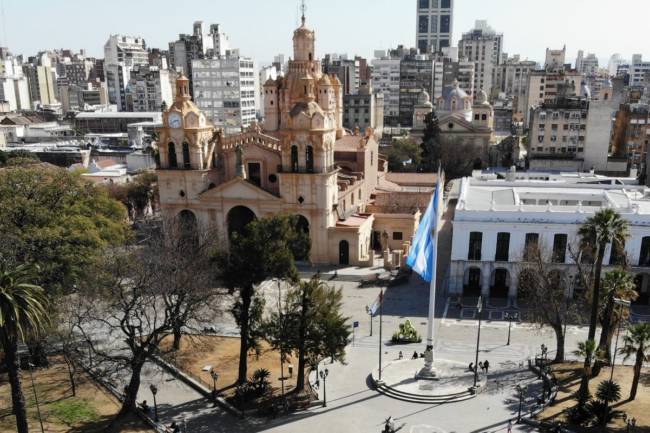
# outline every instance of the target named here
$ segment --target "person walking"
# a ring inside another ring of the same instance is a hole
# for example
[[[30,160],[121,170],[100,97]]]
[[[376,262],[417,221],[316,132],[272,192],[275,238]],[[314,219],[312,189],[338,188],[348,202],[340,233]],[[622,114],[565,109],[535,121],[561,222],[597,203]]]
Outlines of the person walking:
[[[468,368],[470,372],[474,372],[474,363],[472,362],[471,361]]]
[[[484,366],[483,362],[479,361],[478,368],[480,368],[481,372],[485,371],[484,370]]]
[[[507,426],[507,433],[512,433],[512,420],[509,420]]]
[[[483,368],[484,368],[486,376],[488,373],[489,365],[490,365],[488,360],[485,360],[483,364]]]

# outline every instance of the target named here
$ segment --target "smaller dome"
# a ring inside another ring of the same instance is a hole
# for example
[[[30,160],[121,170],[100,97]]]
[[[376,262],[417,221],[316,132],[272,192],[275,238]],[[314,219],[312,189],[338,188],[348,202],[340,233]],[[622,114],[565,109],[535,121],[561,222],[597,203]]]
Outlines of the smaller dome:
[[[417,102],[419,106],[432,106],[429,93],[425,90],[422,90],[418,96],[418,100]]]
[[[487,93],[482,89],[477,92],[477,94],[475,100],[475,105],[490,105],[488,99]]]
[[[273,78],[269,78],[264,84],[263,86],[266,87],[275,87],[277,83]]]
[[[332,84],[332,83],[328,75],[327,74],[323,74],[319,81],[319,84],[322,85],[327,86],[331,86]]]

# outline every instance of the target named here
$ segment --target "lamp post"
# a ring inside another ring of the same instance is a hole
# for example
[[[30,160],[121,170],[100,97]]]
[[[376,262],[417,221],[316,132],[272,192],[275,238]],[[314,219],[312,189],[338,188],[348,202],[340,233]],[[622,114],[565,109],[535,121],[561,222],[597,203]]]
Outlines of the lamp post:
[[[213,390],[212,395],[213,393],[213,400],[216,407],[217,396],[217,392],[216,383],[219,377],[219,375],[214,369],[210,369],[210,374],[213,380]]]
[[[473,386],[475,390],[477,386],[478,376],[478,361],[480,341],[481,329],[482,310],[483,306],[482,296],[479,296],[477,305],[478,317],[478,326],[477,339],[475,356],[474,371],[474,384]]]
[[[30,362],[29,365],[30,377],[36,406],[41,430],[42,433],[44,433],[44,430],[40,408],[34,381],[33,377],[33,373],[32,371],[35,366],[35,365]]]
[[[524,399],[528,389],[528,386],[523,386],[519,384],[516,385],[516,390],[518,394],[519,400],[519,405],[517,423],[521,422],[521,417],[523,402]]]
[[[158,391],[157,387],[153,384],[150,385],[150,390],[153,396],[154,404],[154,421],[159,422],[158,412],[157,405],[156,395]]]
[[[506,345],[508,346],[510,345],[511,337],[511,332],[512,322],[514,321],[518,321],[519,317],[518,313],[509,314],[511,313],[507,313],[505,314],[505,318],[509,323],[508,332],[508,336]]]
[[[320,371],[319,373],[321,378],[323,382],[323,407],[327,407],[326,398],[326,379],[329,373],[328,369],[326,367],[325,369]]]

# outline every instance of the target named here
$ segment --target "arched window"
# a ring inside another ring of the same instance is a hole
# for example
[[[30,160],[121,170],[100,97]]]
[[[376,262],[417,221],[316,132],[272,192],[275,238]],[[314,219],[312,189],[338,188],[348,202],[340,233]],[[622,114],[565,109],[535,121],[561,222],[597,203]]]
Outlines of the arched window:
[[[291,171],[294,172],[298,172],[298,149],[296,145],[291,146]]]
[[[175,148],[175,144],[171,142],[168,145],[168,162],[169,168],[174,169],[178,167],[177,160],[177,158]]]
[[[313,55],[310,51],[309,56],[309,61],[312,61],[313,59]]]
[[[190,156],[189,145],[187,142],[183,142],[182,146],[183,160],[184,168],[186,169],[190,169],[191,165],[190,160]]]
[[[314,170],[313,146],[307,146],[306,153],[306,168],[307,172],[313,172]]]
[[[639,267],[646,267],[650,266],[650,237],[642,237],[641,249],[639,259]]]

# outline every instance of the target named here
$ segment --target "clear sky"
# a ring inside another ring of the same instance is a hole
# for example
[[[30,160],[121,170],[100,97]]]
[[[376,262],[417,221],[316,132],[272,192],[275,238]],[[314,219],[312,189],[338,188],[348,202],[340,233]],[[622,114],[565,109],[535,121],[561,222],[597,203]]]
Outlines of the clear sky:
[[[90,55],[103,57],[103,44],[111,33],[143,36],[150,47],[164,47],[180,33],[191,33],[194,20],[221,24],[231,40],[231,45],[240,48],[242,54],[267,64],[278,53],[291,54],[291,33],[299,21],[298,0],[0,0],[4,9],[4,17],[0,23],[0,45],[8,46],[13,53],[31,55],[40,50],[56,48],[86,49]],[[650,45],[648,35],[649,0],[455,0],[454,25],[454,41],[472,27],[475,19],[486,19],[495,30],[504,33],[504,51],[542,62],[546,47],[561,48],[566,42],[569,60],[574,59],[578,49],[596,53],[604,67],[611,54],[618,52],[628,59],[635,53],[641,53],[650,61]],[[331,52],[357,54],[371,58],[374,50],[390,48],[400,44],[415,46],[415,0],[307,0],[309,25],[317,31],[317,50],[320,55]]]

